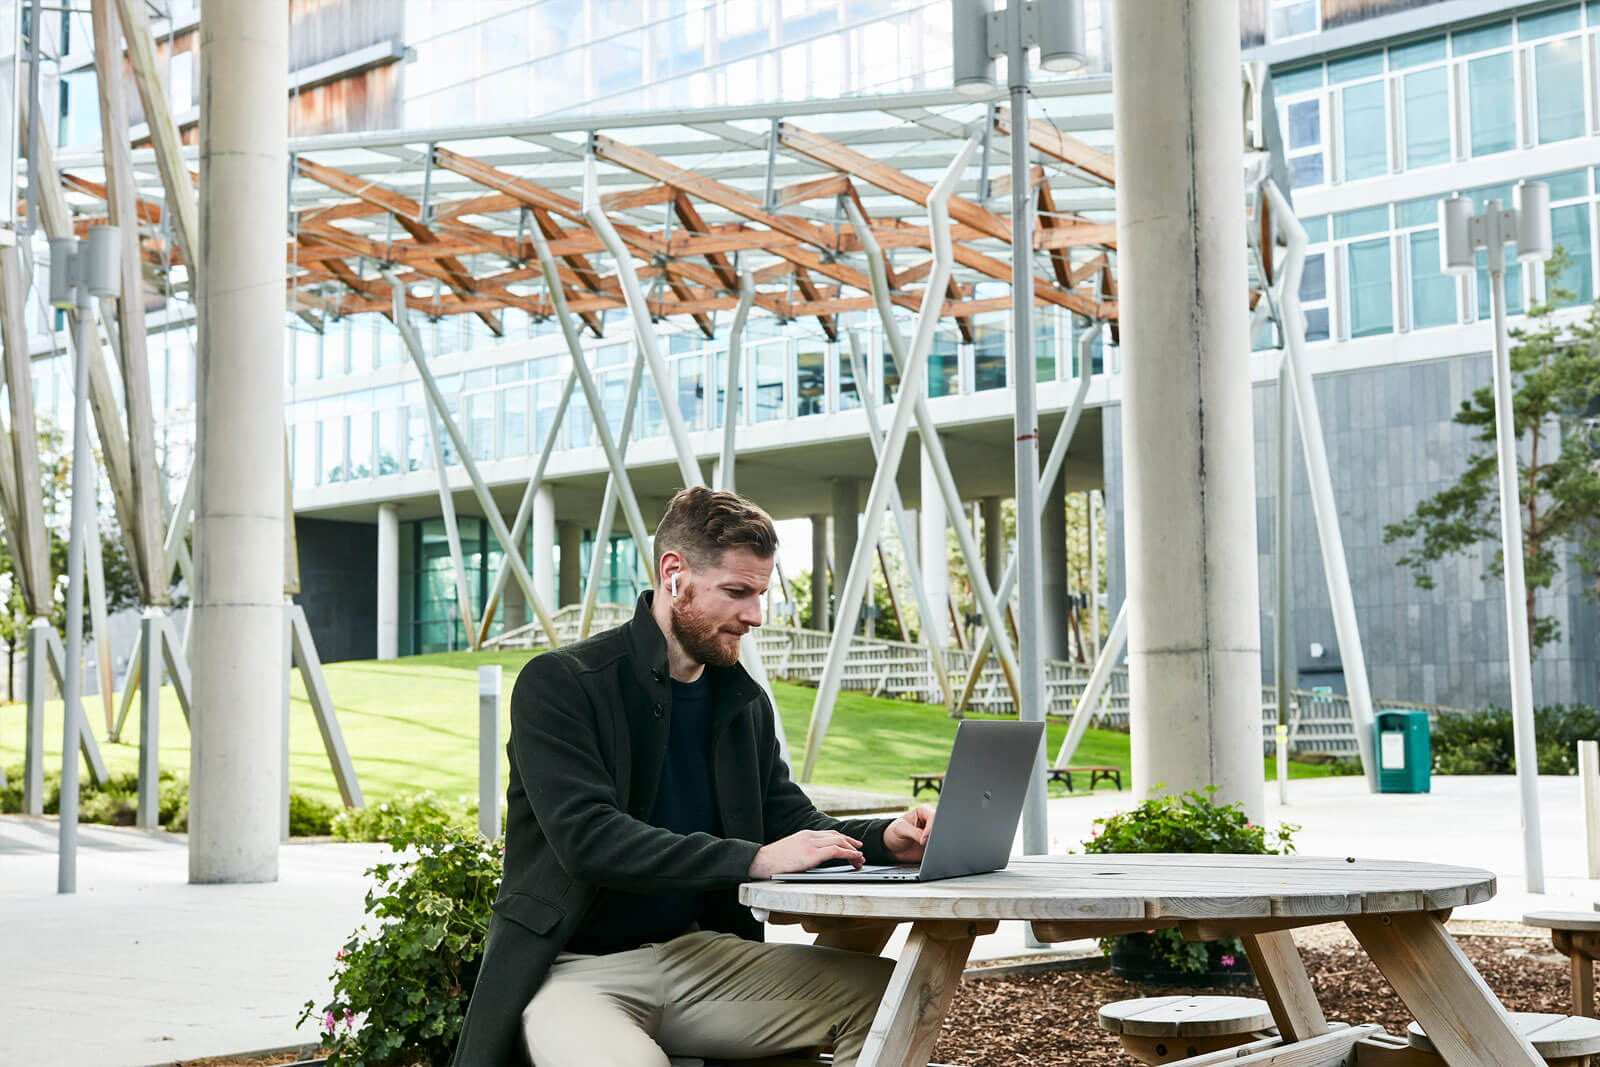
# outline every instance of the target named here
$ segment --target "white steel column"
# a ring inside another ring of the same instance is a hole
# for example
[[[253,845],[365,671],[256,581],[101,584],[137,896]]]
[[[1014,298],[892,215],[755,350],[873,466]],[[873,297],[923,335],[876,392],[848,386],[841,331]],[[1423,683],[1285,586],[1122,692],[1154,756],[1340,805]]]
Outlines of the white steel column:
[[[1253,446],[1250,412],[1245,259],[1239,27],[1237,7],[1214,0],[1122,0],[1113,7],[1113,73],[1122,341],[1127,357],[1123,374],[1132,770],[1137,789],[1149,790],[1158,782],[1169,792],[1215,785],[1220,803],[1241,802],[1254,819],[1263,810],[1259,606],[1254,513]]]
[[[980,502],[984,571],[992,587],[998,589],[1004,571],[1006,542],[1004,538],[1001,497],[983,497]]]
[[[545,604],[556,604],[556,526],[553,493],[549,485],[540,485],[534,493],[531,520],[532,537],[531,548],[533,564],[531,569],[535,591]],[[554,635],[545,635],[548,640],[554,641]]]
[[[197,271],[198,351],[193,687],[189,833],[189,881],[196,883],[275,881],[278,875],[281,715],[288,668],[282,640],[285,472],[282,457],[284,389],[281,340],[285,305],[283,250],[286,237],[289,29],[288,0],[257,0],[248,4],[206,4],[201,21],[200,227],[202,268]]]
[[[1086,526],[1087,578],[1089,607],[1088,616],[1088,636],[1089,654],[1091,658],[1097,657],[1100,649],[1100,629],[1098,535],[1098,510],[1095,490],[1085,492],[1086,502]]]
[[[922,626],[933,631],[941,648],[947,646],[950,639],[948,622],[944,609],[949,593],[949,574],[947,556],[946,512],[926,448],[919,448],[920,466],[920,496],[918,518],[920,528],[918,557],[928,602],[935,607],[921,621]]]
[[[394,659],[398,654],[399,546],[397,507],[391,503],[379,504],[377,530],[377,658],[381,660]]]

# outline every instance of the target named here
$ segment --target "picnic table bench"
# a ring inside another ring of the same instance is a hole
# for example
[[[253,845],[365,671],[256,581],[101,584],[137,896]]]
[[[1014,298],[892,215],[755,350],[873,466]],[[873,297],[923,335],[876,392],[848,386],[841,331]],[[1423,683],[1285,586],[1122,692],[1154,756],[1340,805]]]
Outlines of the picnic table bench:
[[[1073,773],[1090,774],[1089,791],[1093,789],[1101,780],[1113,781],[1118,791],[1122,790],[1120,766],[1079,766],[1063,768],[1047,768],[1047,781],[1052,782],[1063,782],[1071,792]],[[940,793],[945,775],[940,773],[914,773],[910,775],[913,798],[925,787]]]
[[[1591,1018],[1596,1017],[1595,1000],[1594,963],[1600,956],[1600,912],[1536,911],[1523,915],[1523,923],[1529,926],[1549,929],[1554,947],[1569,958],[1574,1013]]]

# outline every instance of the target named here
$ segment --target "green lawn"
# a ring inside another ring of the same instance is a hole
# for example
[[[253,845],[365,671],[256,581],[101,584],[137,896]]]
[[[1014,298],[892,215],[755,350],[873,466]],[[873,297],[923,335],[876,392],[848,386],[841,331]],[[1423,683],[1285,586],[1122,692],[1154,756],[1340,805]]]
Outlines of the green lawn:
[[[516,673],[531,654],[527,652],[454,653],[410,657],[393,661],[358,661],[326,665],[326,678],[363,792],[370,802],[427,788],[447,797],[474,796],[477,788],[477,666],[496,663],[503,666],[502,737],[509,728],[509,697]],[[908,793],[908,773],[943,769],[957,725],[941,707],[847,693],[839,697],[814,778],[819,783],[897,794]],[[313,717],[297,673],[292,696],[290,743],[290,785],[302,792],[337,802],[337,792]],[[162,693],[161,760],[163,768],[187,775],[189,735],[171,687]],[[89,721],[112,770],[133,770],[137,765],[138,711],[130,713],[121,744],[107,744],[103,705],[94,697],[85,703]],[[780,682],[775,689],[787,735],[796,755],[804,741],[815,690]],[[1128,736],[1090,728],[1075,755],[1073,763],[1129,766]],[[0,705],[0,767],[22,762],[24,706]],[[60,745],[60,701],[47,706],[47,748]],[[1067,727],[1054,721],[1048,725],[1049,756],[1053,758]],[[1324,769],[1291,763],[1292,777],[1319,776]],[[1271,778],[1273,761],[1267,759],[1264,772]]]

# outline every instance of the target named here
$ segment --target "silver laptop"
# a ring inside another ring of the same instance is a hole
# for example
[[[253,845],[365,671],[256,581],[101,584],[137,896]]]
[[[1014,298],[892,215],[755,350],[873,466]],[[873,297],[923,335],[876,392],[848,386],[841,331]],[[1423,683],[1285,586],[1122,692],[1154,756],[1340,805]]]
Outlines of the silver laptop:
[[[831,864],[800,872],[773,876],[776,881],[925,881],[999,870],[1007,865],[1031,773],[1044,736],[1045,724],[1035,722],[962,720],[958,728],[941,791],[938,812],[920,865],[867,865],[857,869],[845,863]]]

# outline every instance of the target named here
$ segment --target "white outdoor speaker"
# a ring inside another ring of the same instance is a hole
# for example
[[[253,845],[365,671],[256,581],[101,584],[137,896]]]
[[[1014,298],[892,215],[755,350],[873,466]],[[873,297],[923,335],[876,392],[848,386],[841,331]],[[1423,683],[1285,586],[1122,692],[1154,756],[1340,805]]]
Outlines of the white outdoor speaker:
[[[1052,72],[1070,72],[1080,69],[1086,62],[1084,14],[1082,0],[1047,0],[1036,5],[1041,67]]]
[[[1455,274],[1471,272],[1475,266],[1475,252],[1470,233],[1470,221],[1472,217],[1472,202],[1465,197],[1455,196],[1440,201],[1441,259],[1442,272]]]
[[[1553,242],[1549,203],[1550,199],[1548,186],[1542,182],[1525,182],[1519,184],[1516,189],[1518,258],[1525,262],[1538,262],[1546,260],[1553,254]]]
[[[83,282],[95,298],[115,298],[121,294],[121,253],[120,228],[110,225],[98,225],[90,228],[88,241],[84,247]]]
[[[952,0],[953,28],[952,38],[953,80],[956,91],[968,96],[983,97],[991,95],[995,89],[995,73],[988,46],[988,6],[984,0]]]
[[[50,238],[50,267],[48,285],[50,305],[57,308],[68,309],[75,307],[76,261],[79,241],[76,237]]]

